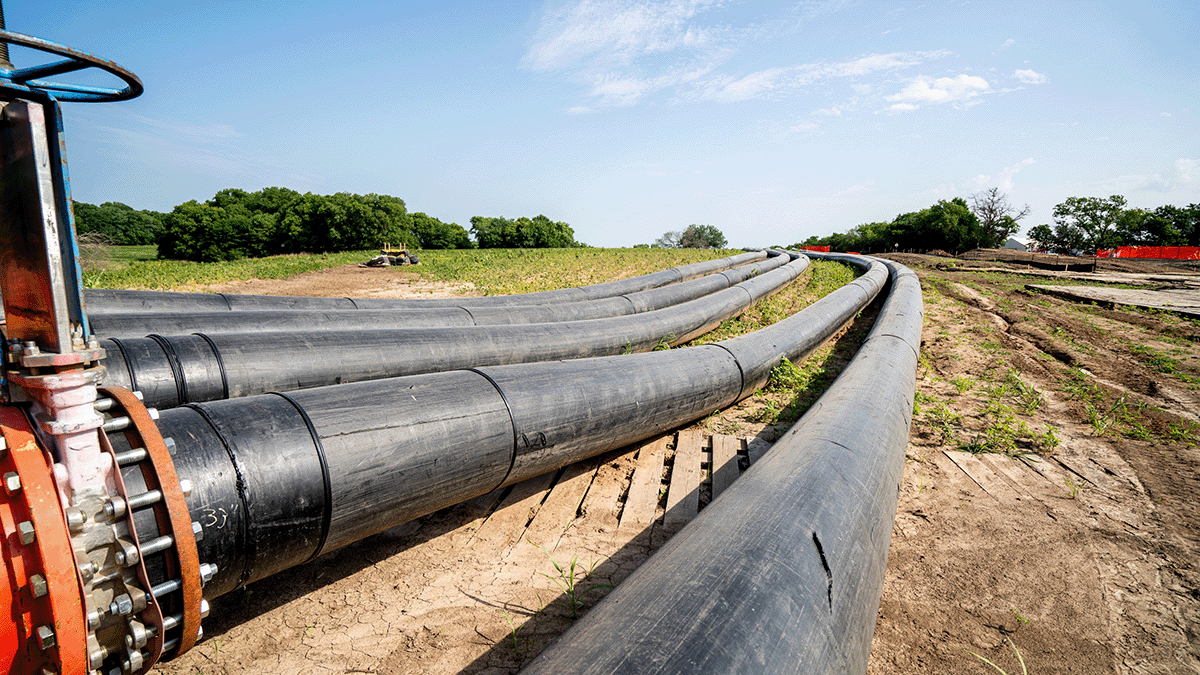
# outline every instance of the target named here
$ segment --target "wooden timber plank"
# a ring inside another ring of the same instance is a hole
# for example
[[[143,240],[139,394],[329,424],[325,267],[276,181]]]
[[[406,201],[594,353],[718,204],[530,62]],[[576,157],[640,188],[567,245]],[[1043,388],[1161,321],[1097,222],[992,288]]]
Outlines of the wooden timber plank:
[[[714,500],[731,485],[739,475],[737,458],[740,440],[732,436],[721,434],[715,434],[712,438],[712,499]]]
[[[693,519],[698,512],[701,457],[703,452],[703,438],[698,431],[680,431],[677,435],[675,456],[667,498],[667,505],[663,523],[664,535],[668,538]]]
[[[498,557],[513,544],[521,539],[527,525],[533,518],[553,484],[556,474],[552,472],[514,485],[512,490],[500,505],[477,530],[470,545],[482,556]]]
[[[613,458],[613,454],[608,454],[599,466],[583,500],[582,510],[587,520],[586,526],[597,531],[615,531],[619,525],[619,500],[627,470]]]
[[[664,462],[669,436],[663,436],[644,443],[640,448],[632,480],[620,519],[619,530],[636,533],[648,529],[654,521],[662,479]]]
[[[970,453],[954,451],[944,451],[944,454],[948,457],[981,488],[996,500],[1001,501],[1015,501],[1020,494],[999,476]]]
[[[551,552],[555,550],[563,534],[574,521],[598,466],[592,462],[579,462],[565,468],[562,475],[526,530],[524,537]]]

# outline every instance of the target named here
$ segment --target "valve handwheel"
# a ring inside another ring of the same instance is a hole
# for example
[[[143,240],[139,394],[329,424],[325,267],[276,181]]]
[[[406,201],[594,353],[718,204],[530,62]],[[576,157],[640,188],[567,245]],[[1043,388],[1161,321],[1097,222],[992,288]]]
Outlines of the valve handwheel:
[[[15,94],[22,97],[35,96],[39,98],[49,96],[59,101],[86,102],[108,102],[132,99],[143,93],[143,85],[137,76],[113,62],[46,40],[6,30],[0,30],[0,43],[14,44],[67,58],[61,61],[35,66],[14,69],[0,68],[0,92]],[[120,89],[81,85],[50,81],[42,79],[90,68],[97,68],[115,76],[124,82],[126,86]]]

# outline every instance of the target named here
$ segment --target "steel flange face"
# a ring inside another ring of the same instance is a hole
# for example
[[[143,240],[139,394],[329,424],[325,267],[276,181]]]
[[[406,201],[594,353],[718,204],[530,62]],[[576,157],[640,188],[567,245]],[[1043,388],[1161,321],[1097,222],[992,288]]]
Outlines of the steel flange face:
[[[0,613],[12,621],[0,621],[0,665],[6,672],[53,673],[88,673],[86,620],[67,523],[52,476],[49,458],[36,441],[33,430],[22,410],[13,406],[0,406],[0,474],[4,483],[0,495],[0,527],[3,531],[0,552],[4,566],[0,580]]]

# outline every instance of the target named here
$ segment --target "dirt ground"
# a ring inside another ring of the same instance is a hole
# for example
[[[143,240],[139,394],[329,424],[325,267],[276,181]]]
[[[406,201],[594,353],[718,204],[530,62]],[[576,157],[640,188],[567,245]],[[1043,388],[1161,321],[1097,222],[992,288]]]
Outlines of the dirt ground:
[[[869,673],[996,673],[981,657],[1009,673],[1054,673],[1200,673],[1200,324],[1171,314],[1077,303],[1028,289],[1027,284],[1070,283],[1025,275],[1016,262],[952,260],[898,254],[922,278],[926,312],[918,395]],[[690,516],[679,500],[701,508],[714,488],[706,473],[733,447],[743,468],[766,450],[779,430],[758,422],[762,405],[751,400],[684,431],[606,455],[415,521],[214,601],[204,640],[194,651],[157,669],[169,673],[514,673],[646,558]],[[248,282],[212,291],[393,298],[425,293],[470,294],[467,289],[423,287],[412,271],[345,268],[274,282]],[[848,357],[870,323],[868,315],[835,337],[830,351]],[[1124,265],[1117,272],[1159,276],[1172,270]]]

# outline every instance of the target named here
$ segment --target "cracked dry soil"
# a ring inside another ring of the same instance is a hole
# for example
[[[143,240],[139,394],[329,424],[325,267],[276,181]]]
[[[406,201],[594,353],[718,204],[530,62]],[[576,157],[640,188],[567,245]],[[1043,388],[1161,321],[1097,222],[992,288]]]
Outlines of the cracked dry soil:
[[[921,276],[927,307],[917,400],[869,673],[995,673],[969,650],[1019,674],[1018,650],[1030,673],[1200,674],[1200,425],[1200,324],[1168,314],[1078,304],[1027,290],[1026,283],[1044,283],[997,262],[947,264],[945,259],[897,255]],[[603,597],[606,585],[618,583],[664,541],[661,524],[645,530],[622,528],[620,517],[638,452],[612,452],[547,477],[419,519],[214,601],[204,640],[190,653],[157,669],[165,673],[514,673],[574,621],[550,560],[595,567],[579,612]],[[401,284],[372,270],[364,276],[344,270],[221,290],[239,292],[396,297]],[[972,455],[963,448],[1001,450]]]

